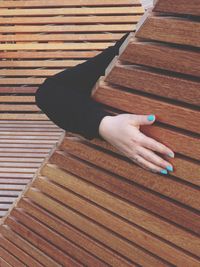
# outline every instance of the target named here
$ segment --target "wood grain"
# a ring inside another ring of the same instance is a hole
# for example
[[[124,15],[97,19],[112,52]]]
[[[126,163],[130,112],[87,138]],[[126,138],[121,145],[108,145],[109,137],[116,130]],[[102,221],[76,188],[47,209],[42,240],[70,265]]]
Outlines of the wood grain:
[[[179,14],[189,14],[197,16],[200,16],[200,2],[197,0],[189,0],[191,1],[183,0],[176,1],[172,0],[166,0],[168,1],[162,0],[156,0],[155,3],[155,5],[153,9],[154,12],[174,13]]]
[[[184,48],[176,47],[169,45],[161,43],[151,42],[140,42],[137,38],[133,38],[127,46],[125,50],[120,51],[119,59],[128,63],[151,67],[157,69],[165,70],[173,72],[178,73],[195,76],[196,77],[200,77],[200,53],[189,48]]]
[[[198,21],[182,18],[171,17],[167,17],[155,16],[153,15],[148,17],[142,25],[136,32],[136,37],[151,40],[160,41],[166,43],[170,43],[182,45],[186,45],[194,47],[200,47],[200,42],[199,38],[200,34],[200,24]]]
[[[112,70],[106,75],[105,81],[110,83],[125,87],[129,89],[133,89],[133,91],[140,92],[148,93],[149,97],[158,96],[163,97],[163,101],[173,100],[178,101],[177,105],[186,103],[200,107],[200,92],[199,87],[200,85],[198,81],[187,79],[183,76],[184,77],[178,77],[174,75],[167,73],[161,73],[161,72],[146,68],[137,66],[129,66],[124,65],[119,63],[116,63]]]

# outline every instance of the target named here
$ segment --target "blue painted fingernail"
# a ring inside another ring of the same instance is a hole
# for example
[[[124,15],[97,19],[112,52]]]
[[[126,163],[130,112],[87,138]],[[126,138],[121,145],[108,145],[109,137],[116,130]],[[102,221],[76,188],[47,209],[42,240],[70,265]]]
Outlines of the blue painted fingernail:
[[[173,171],[173,167],[172,166],[168,166],[165,168],[169,171]]]
[[[155,118],[155,116],[153,115],[149,115],[148,118],[149,121],[153,121]]]
[[[167,171],[167,170],[164,169],[160,171],[160,173],[165,174],[169,173]]]

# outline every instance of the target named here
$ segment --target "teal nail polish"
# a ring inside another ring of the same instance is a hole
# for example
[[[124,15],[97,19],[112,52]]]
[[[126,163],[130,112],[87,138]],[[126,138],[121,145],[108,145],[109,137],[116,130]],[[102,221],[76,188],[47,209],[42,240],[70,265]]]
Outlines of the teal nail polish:
[[[169,173],[167,171],[167,170],[164,169],[160,171],[160,173],[165,174]]]
[[[155,117],[154,115],[149,115],[148,118],[149,121],[153,121]]]
[[[169,171],[173,171],[173,167],[169,166],[168,166],[165,168]]]

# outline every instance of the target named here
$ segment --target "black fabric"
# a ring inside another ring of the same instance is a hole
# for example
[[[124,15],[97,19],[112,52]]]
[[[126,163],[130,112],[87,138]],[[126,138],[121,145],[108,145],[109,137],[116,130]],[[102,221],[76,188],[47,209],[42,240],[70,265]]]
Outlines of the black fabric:
[[[119,53],[119,48],[130,32],[128,32],[112,46],[110,46],[96,56],[86,61],[71,68],[65,70],[47,78],[38,88],[35,94],[35,100],[37,105],[56,125],[65,130],[79,134],[90,140],[95,137],[99,137],[99,125],[102,119],[107,115],[112,115],[103,109],[102,104],[95,101],[91,98],[91,90],[99,78],[101,76],[105,75],[105,70],[114,57]]]

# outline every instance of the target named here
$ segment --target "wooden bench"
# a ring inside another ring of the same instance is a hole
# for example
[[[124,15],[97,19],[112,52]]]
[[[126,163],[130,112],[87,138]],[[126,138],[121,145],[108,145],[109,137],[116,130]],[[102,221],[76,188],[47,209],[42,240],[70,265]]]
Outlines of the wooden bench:
[[[200,172],[199,85],[199,53],[198,38],[194,33],[198,31],[200,13],[193,16],[195,7],[192,0],[179,7],[179,0],[173,0],[175,14],[171,16],[166,4],[168,0],[157,0],[153,11],[146,14],[137,26],[136,37],[132,32],[120,48],[120,53],[107,68],[105,77],[101,77],[95,86],[91,95],[95,100],[104,104],[106,109],[116,114],[123,112],[142,114],[155,114],[157,119],[155,125],[141,127],[142,131],[172,148],[175,153],[175,159],[170,159],[175,171],[167,175],[155,174],[143,169],[124,156],[115,148],[103,140],[99,139],[88,140],[68,132],[63,132],[57,144],[45,159],[32,180],[4,218],[0,227],[0,254],[3,266],[115,266],[147,266],[158,267],[163,266],[198,267],[200,263],[200,218],[199,214],[200,200],[199,188],[200,182]],[[166,23],[172,29],[169,36],[168,29],[164,30]],[[187,28],[187,23],[191,23],[195,27]],[[184,64],[179,63],[183,59]]]
[[[0,138],[0,217],[5,216],[9,208],[25,187],[31,180],[44,159],[58,141],[64,131],[53,123],[49,119],[35,104],[34,94],[41,83],[49,76],[83,62],[89,58],[94,56],[107,47],[113,44],[128,31],[134,31],[136,23],[143,13],[143,9],[138,0],[109,0],[101,1],[97,0],[75,1],[64,0],[54,1],[40,1],[36,0],[30,1],[1,1],[0,6],[0,56],[1,60],[0,67]]]
[[[200,1],[190,0],[179,6],[181,0],[158,0],[153,10],[144,17],[137,26],[136,36],[131,33],[120,49],[120,53],[108,67],[105,77],[101,78],[95,86],[91,95],[95,100],[104,104],[106,109],[116,114],[123,112],[142,114],[155,114],[157,119],[155,125],[141,127],[142,131],[170,147],[175,151],[175,158],[171,160],[175,171],[167,175],[155,174],[143,169],[124,156],[115,148],[103,140],[97,139],[90,141],[68,132],[62,134],[57,144],[45,159],[32,180],[7,214],[2,220],[0,228],[0,254],[3,266],[137,266],[191,266],[198,267],[200,263],[200,219],[199,213],[200,201],[199,187],[200,183],[199,111],[199,80],[200,74],[199,65],[199,35],[194,34],[199,30],[199,19]]]

